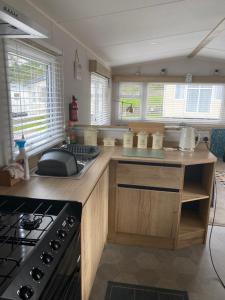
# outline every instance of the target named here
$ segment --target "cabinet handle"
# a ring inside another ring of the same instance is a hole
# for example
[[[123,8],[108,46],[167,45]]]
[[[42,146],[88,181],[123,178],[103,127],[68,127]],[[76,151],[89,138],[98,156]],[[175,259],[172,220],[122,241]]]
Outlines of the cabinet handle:
[[[135,185],[125,184],[118,184],[118,187],[123,188],[137,189],[148,190],[158,191],[167,192],[175,192],[179,193],[180,191],[179,189],[167,188],[160,187],[144,186]]]
[[[175,168],[180,168],[183,167],[179,164],[175,164],[159,163],[144,162],[128,161],[119,160],[118,163],[121,164],[139,165],[154,166],[168,167]]]

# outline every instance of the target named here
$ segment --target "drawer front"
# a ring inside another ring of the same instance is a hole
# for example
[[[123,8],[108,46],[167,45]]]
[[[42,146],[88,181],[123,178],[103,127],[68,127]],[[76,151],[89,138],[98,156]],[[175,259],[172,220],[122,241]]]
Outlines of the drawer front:
[[[116,175],[117,184],[122,184],[142,186],[159,187],[163,188],[180,189],[182,184],[183,178],[183,169],[176,165],[149,164],[129,163],[121,163],[119,162],[117,166],[117,177]]]

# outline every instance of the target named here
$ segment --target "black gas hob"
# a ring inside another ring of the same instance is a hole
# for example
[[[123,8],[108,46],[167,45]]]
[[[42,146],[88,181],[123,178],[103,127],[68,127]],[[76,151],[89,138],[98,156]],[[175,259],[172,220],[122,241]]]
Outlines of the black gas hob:
[[[6,196],[0,196],[0,299],[70,299],[68,291],[71,279],[77,288],[73,292],[73,299],[79,299],[80,295],[80,232],[81,204],[74,202],[57,201]],[[64,281],[59,288],[55,287],[54,291],[48,288],[63,276]]]

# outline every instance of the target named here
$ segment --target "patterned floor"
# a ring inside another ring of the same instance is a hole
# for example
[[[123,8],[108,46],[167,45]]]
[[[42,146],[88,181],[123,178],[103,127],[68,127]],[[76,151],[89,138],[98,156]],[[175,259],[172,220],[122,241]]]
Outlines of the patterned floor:
[[[102,257],[92,291],[90,300],[104,300],[108,281],[112,281],[125,283],[142,285],[146,286],[179,290],[188,292],[189,300],[225,300],[225,291],[218,281],[210,263],[209,256],[208,246],[197,245],[190,248],[175,251],[124,246],[109,244],[105,247]],[[212,243],[213,249],[213,254],[217,268],[225,282],[225,227],[215,227]]]
[[[221,161],[219,161],[216,165],[216,173],[217,183],[216,187],[217,195],[217,208],[215,220],[215,224],[223,226],[225,226],[225,183],[223,183],[224,178],[223,174],[225,174],[225,163]],[[210,214],[210,224],[212,221],[214,213],[214,209],[212,208],[211,207]]]
[[[224,185],[225,185],[225,171],[216,171],[215,174],[217,182],[218,181]]]

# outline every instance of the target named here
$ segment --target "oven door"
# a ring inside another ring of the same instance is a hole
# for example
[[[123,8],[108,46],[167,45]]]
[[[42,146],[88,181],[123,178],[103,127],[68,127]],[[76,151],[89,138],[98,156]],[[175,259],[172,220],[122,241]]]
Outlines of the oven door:
[[[80,261],[80,232],[77,232],[69,245],[68,249],[65,252],[53,274],[51,279],[48,283],[45,289],[40,298],[42,300],[81,300],[81,294]]]

